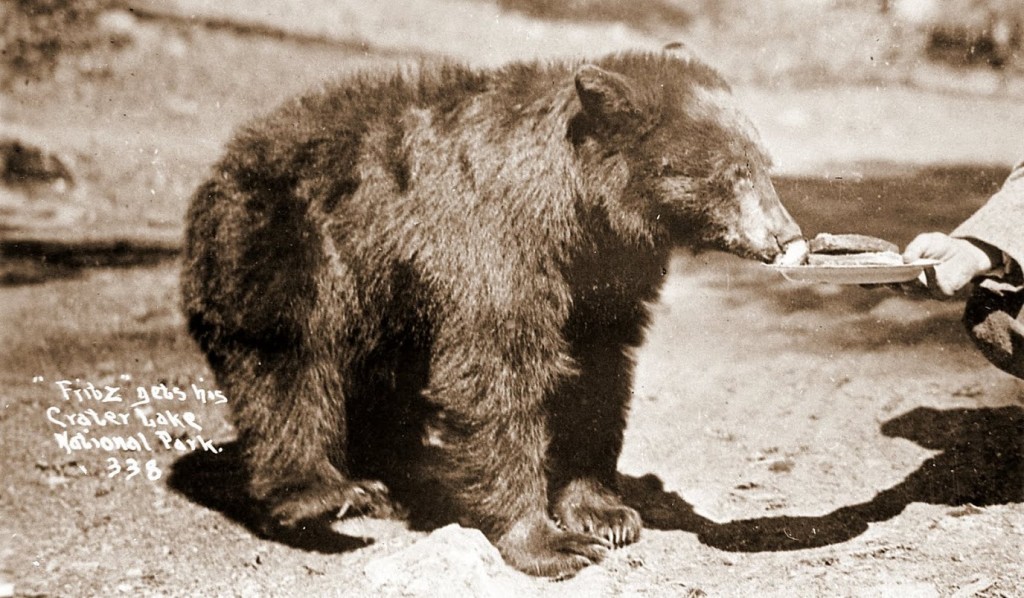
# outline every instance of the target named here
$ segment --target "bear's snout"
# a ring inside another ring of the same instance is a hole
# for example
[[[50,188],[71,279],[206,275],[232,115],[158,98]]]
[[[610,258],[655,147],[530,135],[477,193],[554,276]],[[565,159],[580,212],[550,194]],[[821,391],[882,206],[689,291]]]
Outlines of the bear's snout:
[[[740,214],[737,234],[738,242],[734,249],[736,253],[770,263],[778,256],[784,253],[788,245],[803,238],[802,230],[780,201],[770,181],[766,181],[761,184],[750,188],[739,198]]]

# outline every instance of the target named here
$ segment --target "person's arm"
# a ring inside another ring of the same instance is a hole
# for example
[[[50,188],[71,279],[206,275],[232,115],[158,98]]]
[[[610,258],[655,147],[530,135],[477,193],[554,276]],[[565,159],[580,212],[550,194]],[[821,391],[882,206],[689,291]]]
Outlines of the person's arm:
[[[907,263],[923,259],[935,260],[940,262],[932,268],[927,268],[919,281],[939,298],[950,297],[976,277],[990,272],[1002,263],[1002,252],[989,246],[971,240],[955,238],[945,234],[935,232],[921,234],[908,245],[903,254],[904,259]]]
[[[956,238],[975,242],[998,250],[997,256],[1002,265],[1009,266],[1010,260],[1019,265],[1024,263],[1024,162],[1020,162],[1015,168],[1001,189],[987,203],[953,231],[950,236]]]
[[[1017,165],[1001,189],[985,205],[948,235],[940,233],[924,233],[913,240],[904,251],[904,259],[909,262],[924,258],[938,260],[939,264],[926,272],[922,282],[938,297],[949,297],[976,277],[984,275],[998,276],[1010,272],[1015,265],[1024,264],[1024,162]]]

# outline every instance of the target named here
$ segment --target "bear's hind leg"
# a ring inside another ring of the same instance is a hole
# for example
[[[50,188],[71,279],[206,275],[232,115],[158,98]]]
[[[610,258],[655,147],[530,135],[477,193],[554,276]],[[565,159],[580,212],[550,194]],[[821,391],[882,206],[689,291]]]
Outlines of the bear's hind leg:
[[[322,519],[338,519],[350,512],[379,517],[389,516],[393,513],[387,488],[382,482],[374,480],[348,480],[332,467],[333,471],[325,471],[313,478],[307,478],[279,485],[266,501],[270,507],[268,519],[264,522],[263,531],[269,535],[274,535],[284,530],[300,527],[304,522]]]
[[[234,376],[232,387],[235,419],[249,474],[250,495],[264,506],[265,516],[261,526],[265,534],[274,535],[300,526],[303,522],[335,517],[350,512],[388,516],[392,511],[387,489],[382,482],[371,480],[352,480],[347,477],[346,448],[348,435],[343,388],[338,367],[328,359],[284,354],[273,356],[251,352],[244,359],[246,365],[230,369],[243,374]]]

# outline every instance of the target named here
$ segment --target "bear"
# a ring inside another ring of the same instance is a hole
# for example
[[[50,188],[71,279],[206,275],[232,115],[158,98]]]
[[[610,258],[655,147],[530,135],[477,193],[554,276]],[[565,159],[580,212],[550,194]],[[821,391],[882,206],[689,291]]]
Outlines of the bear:
[[[299,96],[241,128],[192,198],[187,214],[181,290],[188,329],[228,397],[248,477],[247,496],[266,515],[261,530],[270,536],[326,525],[347,511],[378,513],[394,508],[422,521],[453,521],[482,530],[509,565],[533,575],[564,577],[601,560],[610,548],[637,540],[642,518],[616,494],[616,472],[631,394],[634,349],[641,343],[673,251],[717,249],[769,263],[803,235],[772,187],[769,155],[752,124],[734,105],[728,84],[713,68],[673,48],[615,53],[595,60],[533,61],[482,70],[444,61],[382,73],[358,73]]]

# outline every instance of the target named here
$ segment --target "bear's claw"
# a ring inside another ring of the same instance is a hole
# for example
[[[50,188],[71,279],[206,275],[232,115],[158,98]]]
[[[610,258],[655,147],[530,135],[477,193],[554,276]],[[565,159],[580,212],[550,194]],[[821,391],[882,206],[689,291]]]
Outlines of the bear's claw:
[[[620,547],[638,541],[642,527],[642,519],[636,510],[623,504],[617,496],[597,481],[575,480],[565,487],[559,494],[553,507],[553,514],[564,529],[574,532],[594,535],[605,539],[615,547]]]

